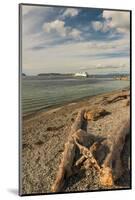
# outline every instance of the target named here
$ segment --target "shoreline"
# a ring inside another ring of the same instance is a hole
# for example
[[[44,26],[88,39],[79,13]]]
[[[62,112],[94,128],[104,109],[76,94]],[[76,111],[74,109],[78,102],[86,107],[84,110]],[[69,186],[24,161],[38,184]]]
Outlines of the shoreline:
[[[114,137],[114,131],[120,128],[121,123],[128,118],[130,119],[130,102],[128,105],[127,103],[130,98],[130,96],[127,98],[121,98],[111,103],[103,104],[108,99],[112,99],[117,96],[119,97],[123,94],[127,93],[130,95],[130,88],[123,88],[125,89],[115,91],[86,98],[80,101],[67,104],[50,110],[46,112],[40,112],[35,114],[30,117],[23,119],[22,124],[22,156],[22,190],[23,194],[46,193],[51,193],[51,187],[54,182],[58,169],[64,148],[66,142],[72,125],[73,124],[79,110],[85,108],[91,109],[101,107],[106,110],[108,114],[105,116],[103,116],[97,120],[88,121],[87,126],[87,133],[90,134],[90,142],[94,142],[98,138],[107,138],[109,139]],[[84,175],[80,173],[77,175],[72,177],[67,180],[64,192],[81,191],[91,190],[110,189],[115,189],[125,187],[130,188],[130,176],[127,168],[126,167],[126,171],[122,178],[119,182],[119,186],[115,185],[111,188],[102,188],[99,183],[98,175],[93,175],[94,171],[91,169],[87,170]],[[125,166],[127,166],[128,160],[130,156],[130,135],[126,140],[122,157]]]
[[[47,113],[51,111],[53,112],[53,109],[55,112],[55,109],[59,109],[65,106],[67,106],[73,103],[79,103],[83,101],[86,101],[91,98],[106,95],[112,94],[118,92],[125,90],[129,90],[128,89],[130,90],[130,86],[128,87],[126,87],[121,89],[110,91],[111,92],[99,93],[94,95],[82,97],[72,101],[63,103],[64,104],[59,104],[51,106],[48,106],[48,108],[42,108],[40,109],[27,114],[22,115],[22,119],[25,120],[26,120],[41,114],[43,113]]]

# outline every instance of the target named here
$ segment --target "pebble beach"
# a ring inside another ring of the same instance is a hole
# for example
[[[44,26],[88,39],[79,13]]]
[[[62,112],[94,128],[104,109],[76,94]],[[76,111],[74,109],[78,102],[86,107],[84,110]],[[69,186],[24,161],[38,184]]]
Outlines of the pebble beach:
[[[22,163],[21,181],[22,189],[22,194],[51,193],[51,187],[54,182],[58,169],[64,148],[64,145],[68,137],[69,132],[72,125],[79,110],[85,108],[89,109],[100,106],[106,110],[108,114],[94,121],[95,120],[88,121],[86,129],[88,134],[90,134],[90,144],[98,138],[109,137],[111,138],[114,133],[123,121],[128,118],[130,119],[130,103],[128,104],[130,96],[128,99],[121,99],[115,102],[110,103],[106,105],[106,100],[113,97],[123,93],[124,92],[128,92],[130,93],[129,89],[123,89],[91,97],[88,97],[79,101],[75,101],[73,102],[48,111],[43,111],[37,112],[29,116],[23,117],[22,124],[22,151],[21,149]],[[66,192],[89,191],[96,190],[109,189],[130,188],[130,172],[129,168],[130,148],[130,136],[128,136],[125,142],[122,154],[122,160],[124,168],[124,173],[120,179],[115,183],[113,187],[109,188],[105,188],[100,185],[99,180],[99,176],[95,169],[90,168],[90,169],[84,172],[83,171],[74,176],[69,177],[64,187],[62,192]]]

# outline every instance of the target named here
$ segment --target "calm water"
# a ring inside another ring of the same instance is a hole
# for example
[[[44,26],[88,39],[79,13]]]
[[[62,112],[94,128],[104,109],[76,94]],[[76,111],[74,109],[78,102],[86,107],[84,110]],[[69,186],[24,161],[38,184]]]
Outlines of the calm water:
[[[38,110],[43,109],[47,110],[52,107],[54,106],[61,105],[67,102],[72,102],[78,99],[85,97],[92,96],[98,94],[104,93],[115,90],[121,89],[126,87],[129,86],[129,81],[126,81],[114,80],[110,78],[84,78],[62,77],[38,77],[34,76],[36,77],[26,77],[22,79],[22,107],[23,115],[29,114]]]

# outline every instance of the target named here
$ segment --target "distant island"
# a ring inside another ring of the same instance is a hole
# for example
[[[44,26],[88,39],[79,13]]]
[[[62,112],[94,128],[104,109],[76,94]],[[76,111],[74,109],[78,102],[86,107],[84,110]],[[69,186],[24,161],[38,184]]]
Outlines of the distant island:
[[[78,77],[86,75],[85,76],[85,77],[94,78],[113,78],[115,80],[129,80],[129,74],[125,73],[123,74],[119,73],[105,74],[89,74],[86,72],[82,72],[78,73],[40,73],[36,75],[39,76],[67,76]]]
[[[58,73],[41,73],[36,76],[71,76],[75,74],[72,73],[64,73],[66,74]]]

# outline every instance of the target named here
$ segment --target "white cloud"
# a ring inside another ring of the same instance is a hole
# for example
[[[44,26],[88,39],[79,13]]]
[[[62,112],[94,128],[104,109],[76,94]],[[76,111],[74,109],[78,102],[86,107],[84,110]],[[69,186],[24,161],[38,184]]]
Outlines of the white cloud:
[[[74,38],[80,38],[80,36],[81,32],[77,29],[73,28],[75,29],[72,29],[69,33],[69,35],[73,37]]]
[[[33,7],[34,11],[30,7],[24,11],[24,14],[31,13],[25,16],[23,20],[23,43],[22,47],[23,53],[23,68],[26,73],[31,74],[35,74],[43,72],[74,72],[80,69],[84,70],[85,68],[90,73],[97,73],[97,68],[103,72],[106,72],[106,68],[111,71],[113,69],[107,66],[112,66],[117,70],[125,70],[129,71],[129,64],[130,64],[128,55],[129,51],[130,44],[129,40],[129,36],[126,34],[116,40],[112,40],[106,41],[102,40],[96,40],[98,41],[92,39],[87,42],[83,40],[77,40],[82,37],[84,32],[84,39],[85,37],[85,33],[84,29],[80,31],[67,25],[64,21],[65,17],[61,18],[54,15],[54,19],[52,16],[53,10],[49,10],[52,8],[44,8],[41,12],[41,7],[38,11]],[[122,26],[119,21],[116,25],[116,16],[115,16],[104,11],[103,14],[104,22],[98,21],[92,24],[96,31],[100,30],[104,32],[110,29],[120,31],[125,33],[128,28],[125,23],[123,14],[120,21],[124,20]],[[72,15],[66,8],[65,15],[68,16],[73,17],[79,13],[72,10]],[[63,39],[68,39],[68,38],[72,39],[68,43],[64,42],[61,43],[60,41],[66,41]],[[117,54],[118,52],[118,56],[111,57],[111,54]],[[33,32],[34,28],[36,28],[37,32]],[[103,54],[109,54],[104,57]],[[113,35],[115,32],[112,31]],[[126,23],[128,26],[128,21]],[[86,28],[85,26],[82,28]]]
[[[64,37],[73,37],[74,39],[77,38],[77,39],[81,37],[80,36],[81,32],[77,29],[69,27],[70,26],[65,26],[65,22],[61,20],[56,20],[48,23],[44,23],[43,26],[43,30],[48,33],[55,32],[61,36]]]
[[[92,26],[95,31],[99,31],[103,29],[103,23],[99,21],[94,21],[93,23],[92,21]]]
[[[78,15],[79,11],[78,9],[72,8],[67,8],[63,14],[64,17],[73,17],[77,15]]]
[[[100,31],[105,32],[109,30],[113,29],[118,32],[123,33],[127,33],[129,32],[130,24],[130,17],[129,12],[115,11],[103,11],[102,17],[104,18],[104,21],[100,22],[102,21],[94,21],[91,23],[94,30],[96,31]]]
[[[130,25],[130,13],[125,11],[126,12],[120,11],[103,11],[103,18],[107,20],[108,22],[108,26],[111,28],[116,28],[117,30],[117,31],[121,32],[125,32],[129,31]]]
[[[53,32],[51,31],[56,31],[58,33],[62,36],[66,36],[66,28],[64,27],[65,23],[65,22],[60,20],[56,20],[48,23],[44,23],[43,26],[43,30],[47,32],[48,33]]]
[[[94,30],[97,31],[108,32],[106,31],[110,30],[110,28],[107,22],[105,21],[103,22],[99,21],[95,21],[91,23]]]
[[[50,72],[75,72],[79,70],[79,69],[88,71],[90,74],[93,73],[103,72],[102,73],[109,71],[111,72],[115,70],[116,71],[129,71],[129,66],[130,64],[129,57],[124,56],[126,57],[121,56],[117,57],[111,57],[111,53],[114,54],[112,53],[118,54],[122,52],[128,52],[127,48],[129,47],[129,42],[127,38],[119,40],[104,42],[106,41],[95,41],[87,42],[67,43],[50,47],[46,49],[43,48],[42,50],[38,51],[31,51],[33,50],[25,51],[23,52],[24,58],[25,63],[23,63],[23,67],[27,73],[28,69],[24,67],[29,65],[29,71],[31,71],[31,73]],[[104,54],[108,54],[109,55],[105,58],[101,56]]]

